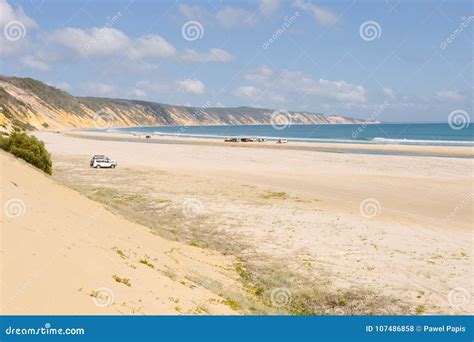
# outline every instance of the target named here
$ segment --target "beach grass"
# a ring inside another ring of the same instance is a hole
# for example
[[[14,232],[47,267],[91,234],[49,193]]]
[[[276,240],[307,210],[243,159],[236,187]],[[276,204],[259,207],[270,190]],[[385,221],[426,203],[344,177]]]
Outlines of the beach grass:
[[[153,264],[147,259],[140,259],[139,262],[140,263],[145,265],[153,269],[155,268],[154,264]]]
[[[206,287],[210,290],[220,294],[226,299],[225,303],[235,310],[239,310],[245,313],[262,314],[319,315],[338,314],[342,315],[369,314],[378,314],[383,313],[386,306],[399,307],[400,313],[406,312],[408,308],[387,298],[365,289],[358,289],[335,290],[323,282],[308,278],[290,269],[283,260],[264,259],[260,257],[258,263],[243,257],[241,252],[248,248],[238,241],[229,245],[227,236],[223,232],[218,232],[211,222],[206,225],[206,217],[196,217],[190,225],[189,219],[184,217],[180,210],[172,207],[168,208],[165,215],[150,215],[150,211],[155,205],[155,200],[142,195],[133,196],[116,190],[106,189],[93,189],[89,194],[95,199],[107,204],[112,209],[129,219],[152,228],[165,237],[185,242],[191,245],[210,248],[228,255],[238,256],[239,260],[235,265],[235,270],[248,293],[243,295],[221,287],[214,283],[210,283],[201,279],[192,278],[193,281]],[[272,300],[272,294],[279,289],[285,289],[290,299],[286,302],[275,304]],[[141,259],[140,263],[152,267],[151,263],[145,259]],[[279,193],[276,198],[285,197]],[[172,232],[171,227],[177,227]]]
[[[109,210],[132,221],[148,227],[164,238],[184,242],[190,245],[212,249],[235,258],[234,269],[245,289],[245,293],[238,292],[219,283],[196,275],[186,275],[187,279],[196,283],[225,298],[225,303],[233,309],[245,314],[335,315],[360,315],[383,314],[389,306],[392,314],[405,314],[416,311],[401,302],[367,289],[350,287],[345,289],[335,289],[327,278],[317,278],[292,269],[286,260],[251,252],[253,248],[242,240],[230,238],[228,233],[220,228],[213,219],[212,214],[203,214],[192,217],[186,216],[180,204],[171,198],[164,198],[163,194],[149,193],[143,189],[132,191],[133,187],[119,187],[112,182],[96,184],[86,177],[73,177],[69,174],[57,172],[60,180],[92,199],[106,205]],[[285,192],[267,192],[259,197],[268,200],[279,200],[290,198]],[[114,275],[116,282],[131,286],[128,280]],[[144,257],[139,262],[151,268],[155,266]],[[118,249],[116,251],[122,258],[127,256]],[[171,272],[167,272],[170,279],[177,276]],[[117,172],[117,177],[124,176]]]
[[[283,192],[270,192],[260,195],[260,198],[265,199],[287,199],[290,197],[287,193]]]
[[[123,278],[116,275],[113,275],[112,277],[116,282],[121,283],[129,287],[131,287],[132,286],[130,281],[131,280],[127,278]]]

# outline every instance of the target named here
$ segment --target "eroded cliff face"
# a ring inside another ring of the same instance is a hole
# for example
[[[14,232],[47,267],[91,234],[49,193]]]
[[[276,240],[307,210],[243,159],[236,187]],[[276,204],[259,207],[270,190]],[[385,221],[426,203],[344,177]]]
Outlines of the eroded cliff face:
[[[0,77],[0,130],[6,132],[21,129],[51,129],[94,128],[157,125],[244,125],[271,124],[275,119],[275,110],[247,107],[228,108],[196,107],[177,106],[144,101],[85,97],[74,97],[66,92],[29,78]],[[341,116],[329,116],[322,114],[302,112],[290,112],[291,124],[347,124],[362,123],[365,121]],[[288,115],[282,112],[280,116]]]

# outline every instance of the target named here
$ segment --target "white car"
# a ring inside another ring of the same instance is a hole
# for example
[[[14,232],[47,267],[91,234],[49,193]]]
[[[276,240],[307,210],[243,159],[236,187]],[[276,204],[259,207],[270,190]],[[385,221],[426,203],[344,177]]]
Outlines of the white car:
[[[117,164],[114,160],[110,159],[103,159],[97,158],[92,160],[91,167],[96,168],[114,168],[118,165]]]

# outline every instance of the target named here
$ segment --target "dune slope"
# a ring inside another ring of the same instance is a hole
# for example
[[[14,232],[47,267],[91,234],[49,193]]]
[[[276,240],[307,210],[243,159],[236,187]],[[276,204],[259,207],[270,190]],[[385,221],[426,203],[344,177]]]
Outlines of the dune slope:
[[[2,201],[0,246],[1,314],[227,314],[236,314],[229,306],[224,303],[225,299],[189,279],[208,279],[221,286],[239,291],[240,287],[231,259],[214,252],[165,240],[151,233],[147,228],[130,222],[107,211],[99,204],[83,197],[74,191],[59,185],[33,167],[5,153],[0,151]]]

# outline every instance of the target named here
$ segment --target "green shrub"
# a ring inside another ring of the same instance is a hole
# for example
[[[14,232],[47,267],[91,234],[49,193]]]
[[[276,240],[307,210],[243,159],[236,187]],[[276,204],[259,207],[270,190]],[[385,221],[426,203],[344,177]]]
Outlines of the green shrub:
[[[52,174],[52,164],[51,157],[44,145],[44,143],[33,136],[29,136],[24,133],[19,133],[15,132],[8,137],[0,137],[0,148],[20,158],[42,170],[48,174]]]

